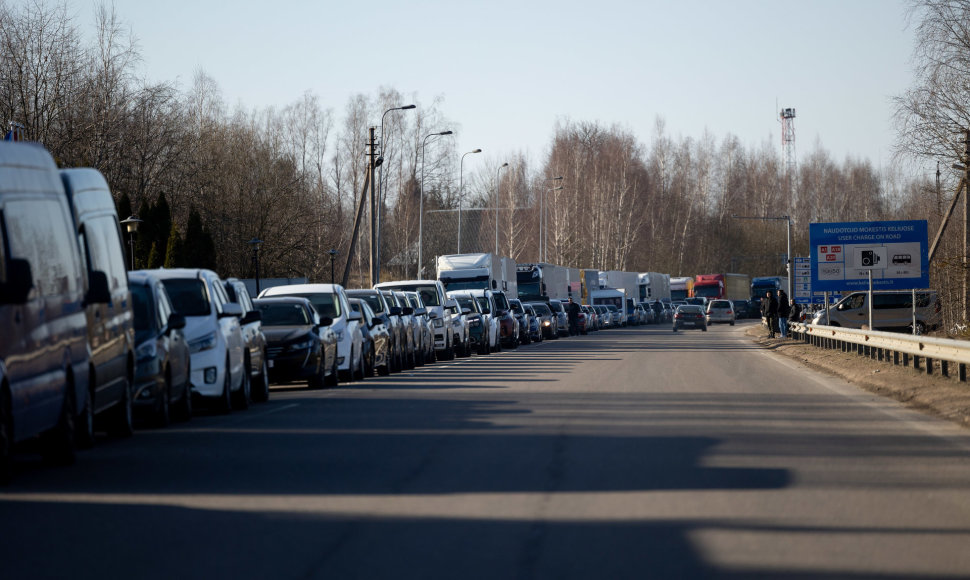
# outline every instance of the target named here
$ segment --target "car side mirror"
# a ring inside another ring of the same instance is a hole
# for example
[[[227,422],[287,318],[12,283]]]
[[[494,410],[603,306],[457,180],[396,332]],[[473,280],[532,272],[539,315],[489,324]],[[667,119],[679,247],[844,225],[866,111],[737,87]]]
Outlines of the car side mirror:
[[[458,311],[458,305],[457,301],[453,298],[450,298],[445,301],[443,307],[453,311]]]
[[[404,307],[402,308],[401,309],[401,314],[406,316],[411,315],[415,312],[414,311],[413,308],[409,307]]]
[[[93,271],[89,273],[89,280],[88,291],[85,298],[85,302],[89,304],[106,304],[111,301],[111,297],[107,275],[104,271]]]
[[[184,329],[186,322],[184,315],[178,313],[174,313],[169,316],[167,327],[166,330],[166,334],[170,333],[171,331]]]
[[[471,313],[473,311],[469,308],[466,307],[461,309],[461,311],[463,315],[467,315]]]
[[[22,304],[27,302],[30,291],[33,287],[31,267],[29,261],[25,259],[12,259],[8,262],[7,273],[7,281],[0,285],[0,303],[9,304]]]
[[[348,320],[351,321],[359,321],[363,320],[363,317],[360,312],[354,311],[350,311],[348,314]]]
[[[241,324],[249,324],[255,322],[260,322],[262,318],[262,313],[258,310],[251,310],[245,314],[241,320]]]
[[[402,313],[402,308],[398,306],[391,306],[390,309],[390,315],[395,316],[400,316]]]
[[[438,319],[439,317],[438,313],[436,311],[432,310],[428,312],[429,318],[432,320]]]
[[[330,317],[321,317],[320,322],[320,326],[323,327],[327,327],[332,326],[334,320]]]
[[[222,312],[218,316],[220,318],[234,316],[240,318],[242,317],[242,309],[240,305],[235,303],[225,303],[222,308]]]

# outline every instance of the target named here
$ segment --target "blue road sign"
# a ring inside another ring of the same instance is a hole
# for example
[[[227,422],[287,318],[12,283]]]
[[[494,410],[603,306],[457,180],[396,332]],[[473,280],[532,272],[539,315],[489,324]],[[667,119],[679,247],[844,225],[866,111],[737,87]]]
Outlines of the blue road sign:
[[[929,287],[929,270],[927,252],[927,223],[924,219],[903,221],[823,223],[810,223],[811,281],[813,292],[838,292],[868,289],[868,275],[872,272],[873,288],[881,290],[898,289],[921,289]]]

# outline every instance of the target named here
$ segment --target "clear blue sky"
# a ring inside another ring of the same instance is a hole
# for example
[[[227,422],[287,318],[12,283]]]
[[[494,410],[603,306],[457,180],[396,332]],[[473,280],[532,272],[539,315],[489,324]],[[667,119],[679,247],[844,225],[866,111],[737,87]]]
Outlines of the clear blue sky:
[[[383,85],[428,102],[441,95],[444,115],[460,124],[459,150],[480,147],[497,162],[510,153],[524,151],[536,158],[548,149],[556,119],[620,124],[649,145],[657,115],[664,117],[669,135],[700,138],[707,129],[719,141],[730,132],[751,148],[767,142],[781,150],[777,106],[796,108],[796,144],[799,159],[812,150],[818,139],[838,163],[848,155],[886,166],[895,137],[891,122],[891,99],[911,83],[912,27],[906,28],[905,5],[901,0],[700,1],[529,0],[477,2],[428,0],[355,2],[333,1],[169,0],[161,4],[136,0],[115,0],[116,11],[138,38],[143,56],[142,73],[152,80],[178,80],[185,89],[199,67],[217,81],[228,104],[250,107],[285,106],[309,89],[339,116],[351,94],[375,95]],[[94,7],[77,1],[74,6],[87,35]]]

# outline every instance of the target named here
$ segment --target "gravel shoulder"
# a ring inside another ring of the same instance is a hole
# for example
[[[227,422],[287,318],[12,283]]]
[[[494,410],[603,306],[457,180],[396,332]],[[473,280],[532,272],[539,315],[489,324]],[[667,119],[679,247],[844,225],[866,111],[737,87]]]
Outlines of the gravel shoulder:
[[[766,339],[767,331],[759,324],[752,324],[743,332],[755,342],[775,353],[791,358],[811,368],[843,379],[867,391],[883,396],[890,397],[910,407],[955,423],[970,430],[970,383],[960,383],[955,377],[955,370],[951,368],[951,377],[942,377],[937,366],[933,375],[927,375],[924,370],[917,371],[911,367],[894,366],[890,363],[876,361],[857,355],[834,350],[823,349],[788,339]]]

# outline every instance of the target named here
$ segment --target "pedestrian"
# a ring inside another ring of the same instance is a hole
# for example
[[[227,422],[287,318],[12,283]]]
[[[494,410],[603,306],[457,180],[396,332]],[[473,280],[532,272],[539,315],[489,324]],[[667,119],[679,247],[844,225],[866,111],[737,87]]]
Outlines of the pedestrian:
[[[781,338],[784,339],[788,337],[788,318],[791,311],[790,300],[784,290],[779,290],[778,297],[778,321]]]
[[[797,323],[801,321],[802,310],[801,305],[797,304],[794,299],[790,299],[790,311],[788,319],[789,324],[793,324]]]
[[[771,339],[775,338],[775,334],[777,327],[777,322],[778,302],[774,295],[773,291],[768,290],[765,298],[762,302],[762,316],[764,319],[769,331],[768,338]]]
[[[578,304],[574,302],[572,297],[569,297],[566,309],[568,318],[569,330],[569,335],[579,335],[579,314],[581,310]]]

